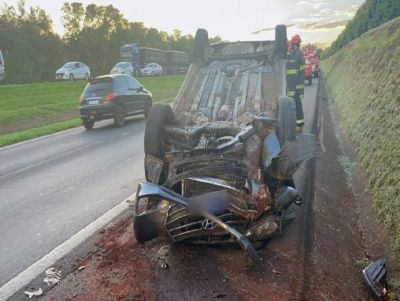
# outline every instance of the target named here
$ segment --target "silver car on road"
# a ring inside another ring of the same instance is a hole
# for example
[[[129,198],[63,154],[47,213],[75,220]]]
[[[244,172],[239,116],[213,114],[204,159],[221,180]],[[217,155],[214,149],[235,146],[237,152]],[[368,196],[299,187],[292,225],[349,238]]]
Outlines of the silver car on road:
[[[3,81],[5,77],[5,71],[4,60],[1,49],[0,51],[0,81]]]
[[[56,80],[66,80],[73,81],[78,79],[82,79],[89,80],[90,76],[91,76],[90,69],[88,66],[81,62],[68,62],[59,69],[56,71],[56,75],[55,76]]]
[[[128,62],[119,62],[113,67],[110,73],[113,74],[125,74],[133,76],[134,74],[134,70],[132,64]]]
[[[156,63],[150,63],[145,66],[145,67],[142,71],[142,75],[145,76],[159,76],[163,75],[163,71],[162,66]]]

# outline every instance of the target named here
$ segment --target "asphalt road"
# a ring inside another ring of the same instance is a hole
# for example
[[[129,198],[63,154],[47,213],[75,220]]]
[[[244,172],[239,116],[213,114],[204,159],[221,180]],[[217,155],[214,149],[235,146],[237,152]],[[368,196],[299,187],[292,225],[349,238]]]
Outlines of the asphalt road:
[[[91,132],[81,127],[9,147],[0,148],[0,286],[2,285],[80,230],[133,193],[139,180],[143,179],[143,137],[145,118],[140,116],[131,120],[122,128],[114,128],[111,121],[100,122]]]
[[[143,163],[143,136],[145,120],[142,116],[132,119],[122,128],[114,128],[111,122],[101,122],[90,132],[81,127],[8,147],[0,148],[0,287],[15,276],[130,195],[136,190],[137,183],[144,178]],[[314,85],[306,88],[304,107],[306,124],[305,131],[310,132],[316,100],[317,85],[315,80]]]

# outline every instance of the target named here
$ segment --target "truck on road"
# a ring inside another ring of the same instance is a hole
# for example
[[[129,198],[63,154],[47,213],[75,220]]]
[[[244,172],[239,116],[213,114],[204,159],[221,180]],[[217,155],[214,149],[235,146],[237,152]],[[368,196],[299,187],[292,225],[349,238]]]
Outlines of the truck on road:
[[[123,45],[120,49],[120,60],[123,62],[129,62],[132,64],[134,71],[135,76],[141,75],[141,71],[147,64],[152,63],[156,63],[160,65],[166,75],[182,73],[186,73],[189,63],[189,57],[187,53],[179,51],[171,50],[164,50],[139,46],[139,45],[135,43],[133,44],[129,44]]]

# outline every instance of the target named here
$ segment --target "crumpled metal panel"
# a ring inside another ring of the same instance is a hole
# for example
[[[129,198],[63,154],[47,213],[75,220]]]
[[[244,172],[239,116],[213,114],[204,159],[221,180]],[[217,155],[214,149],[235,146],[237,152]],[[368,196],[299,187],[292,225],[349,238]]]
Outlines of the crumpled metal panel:
[[[273,164],[269,166],[268,171],[269,175],[277,179],[285,180],[290,179],[300,166],[304,162],[313,158],[319,157],[322,152],[320,144],[314,134],[303,134],[299,135],[296,141],[287,141],[282,148],[280,155],[276,159],[278,164]]]

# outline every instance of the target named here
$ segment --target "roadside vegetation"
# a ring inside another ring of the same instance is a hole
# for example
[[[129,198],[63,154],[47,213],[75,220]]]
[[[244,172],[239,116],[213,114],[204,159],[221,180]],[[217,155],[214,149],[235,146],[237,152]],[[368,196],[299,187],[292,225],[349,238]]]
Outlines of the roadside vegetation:
[[[184,36],[180,30],[169,33],[150,27],[146,27],[142,22],[128,21],[119,10],[111,5],[102,5],[90,4],[86,6],[79,2],[64,3],[61,8],[61,18],[65,33],[61,36],[53,31],[53,21],[41,7],[26,7],[25,1],[20,0],[16,6],[12,6],[5,3],[0,7],[0,49],[3,53],[6,67],[6,83],[24,83],[54,80],[56,70],[69,61],[82,61],[91,68],[91,74],[95,76],[109,73],[111,69],[121,59],[119,50],[122,45],[136,43],[143,47],[149,47],[162,49],[182,51],[192,55],[194,37],[189,34]],[[221,41],[221,37],[211,38],[211,42]]]
[[[86,84],[85,82],[58,82],[56,83],[41,83],[18,85],[8,85],[0,86],[0,105],[2,109],[0,112],[0,146],[6,145],[52,133],[80,125],[78,108],[79,104],[79,98]],[[184,78],[183,75],[172,76],[145,78],[137,78],[146,88],[152,92],[154,103],[168,103],[174,100]]]
[[[353,19],[348,23],[345,29],[326,51],[324,52],[324,56],[327,57],[334,54],[353,40],[359,37],[366,32],[383,24],[388,21],[400,16],[400,0],[386,0],[382,1],[376,0],[368,0],[361,5]]]
[[[359,157],[368,174],[374,201],[374,205],[382,219],[393,235],[395,248],[400,254],[400,120],[400,17],[370,31],[352,42],[332,56],[322,62],[322,66],[326,76],[328,88],[340,113],[347,133],[354,143]]]

